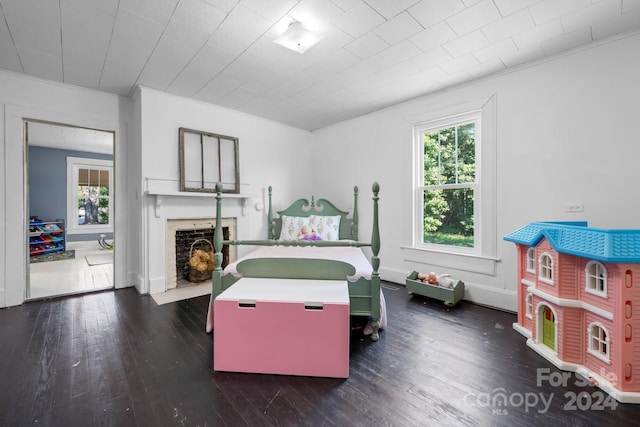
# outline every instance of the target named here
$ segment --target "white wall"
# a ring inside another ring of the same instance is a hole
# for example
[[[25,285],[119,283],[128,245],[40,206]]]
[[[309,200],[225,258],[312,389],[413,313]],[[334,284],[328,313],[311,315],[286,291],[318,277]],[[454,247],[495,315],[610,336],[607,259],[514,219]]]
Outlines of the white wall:
[[[240,200],[225,200],[224,216],[238,216],[238,239],[265,239],[267,235],[266,209],[258,210],[254,206],[259,203],[266,205],[266,190],[269,185],[273,186],[274,210],[286,208],[295,198],[310,197],[311,179],[310,162],[312,133],[218,106],[142,88],[140,92],[141,130],[141,180],[138,184],[141,192],[145,192],[148,179],[165,183],[166,187],[175,191],[179,189],[178,130],[181,127],[238,137],[240,154],[239,158],[241,193],[248,195],[247,208],[243,214]],[[166,286],[166,267],[164,248],[167,219],[179,217],[201,217],[200,212],[207,212],[209,217],[215,217],[215,200],[211,198],[147,196],[143,200],[143,212],[140,238],[142,247],[149,250],[143,257],[139,287],[141,292],[155,293],[164,291]],[[156,210],[156,197],[161,197],[160,214]]]
[[[35,119],[112,131],[116,134],[115,149],[116,185],[115,216],[116,220],[115,237],[121,245],[116,250],[114,279],[116,288],[126,286],[127,257],[126,244],[126,192],[119,189],[125,189],[126,175],[126,129],[131,113],[131,101],[115,96],[33,78],[27,78],[13,73],[0,71],[0,105],[2,109],[2,121],[0,125],[0,133],[4,148],[0,153],[0,174],[2,181],[0,188],[0,281],[0,307],[22,304],[25,296],[27,255],[26,242],[25,149],[22,123],[24,118]]]
[[[348,205],[349,190],[342,183],[357,184],[361,187],[360,211],[365,222],[369,207],[370,184],[375,180],[380,182],[381,260],[381,276],[389,280],[404,283],[404,276],[413,270],[422,271],[450,272],[467,283],[467,299],[515,311],[516,270],[514,245],[503,241],[502,236],[532,221],[563,220],[587,220],[591,226],[603,228],[640,228],[640,167],[640,142],[638,138],[638,113],[640,109],[640,33],[635,33],[492,78],[407,103],[314,132],[314,145],[317,151],[336,153],[328,170],[314,168],[313,185],[318,194],[327,194]],[[412,153],[411,123],[438,110],[448,111],[452,105],[468,103],[478,99],[489,99],[493,94],[497,98],[497,255],[499,259],[495,274],[478,274],[432,263],[433,257],[425,253],[421,262],[407,261],[402,247],[411,244]],[[584,213],[565,213],[564,204],[575,202],[585,203]],[[365,239],[370,226],[363,221],[360,238]]]

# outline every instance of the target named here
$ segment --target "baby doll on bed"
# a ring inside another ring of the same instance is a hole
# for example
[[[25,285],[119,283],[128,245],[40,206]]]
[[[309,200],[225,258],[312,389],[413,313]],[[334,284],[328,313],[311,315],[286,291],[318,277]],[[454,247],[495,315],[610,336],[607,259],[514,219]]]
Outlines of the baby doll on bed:
[[[303,225],[300,230],[300,234],[298,236],[298,240],[302,240],[313,241],[321,240],[320,236],[313,230],[311,226],[307,225]]]

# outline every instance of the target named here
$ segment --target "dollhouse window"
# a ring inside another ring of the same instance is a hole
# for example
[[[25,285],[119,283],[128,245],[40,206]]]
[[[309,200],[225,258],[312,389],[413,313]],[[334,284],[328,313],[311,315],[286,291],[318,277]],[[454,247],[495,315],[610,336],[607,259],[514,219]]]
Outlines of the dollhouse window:
[[[532,297],[533,295],[530,293],[528,293],[525,298],[525,314],[527,318],[531,319],[532,317],[533,308]]]
[[[589,326],[588,333],[588,341],[589,343],[588,352],[593,355],[607,362],[610,362],[610,355],[609,351],[610,347],[610,343],[608,334],[605,328],[601,324],[593,323]]]
[[[539,265],[539,279],[544,282],[549,284],[553,284],[554,277],[553,276],[553,261],[552,257],[548,254],[545,253],[540,256]]]
[[[527,250],[526,257],[526,268],[527,272],[534,273],[535,273],[535,248],[531,247]]]
[[[596,261],[590,261],[586,267],[586,291],[603,297],[607,297],[607,271],[604,265]]]

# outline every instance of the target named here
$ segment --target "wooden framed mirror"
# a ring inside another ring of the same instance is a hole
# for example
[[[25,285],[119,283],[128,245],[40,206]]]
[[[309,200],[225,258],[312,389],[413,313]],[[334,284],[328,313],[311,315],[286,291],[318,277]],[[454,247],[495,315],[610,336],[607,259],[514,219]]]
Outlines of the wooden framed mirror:
[[[238,138],[208,132],[189,129],[180,127],[179,132],[179,157],[180,179],[180,191],[187,192],[215,192],[215,186],[219,181],[223,187],[223,192],[232,193],[240,193]]]

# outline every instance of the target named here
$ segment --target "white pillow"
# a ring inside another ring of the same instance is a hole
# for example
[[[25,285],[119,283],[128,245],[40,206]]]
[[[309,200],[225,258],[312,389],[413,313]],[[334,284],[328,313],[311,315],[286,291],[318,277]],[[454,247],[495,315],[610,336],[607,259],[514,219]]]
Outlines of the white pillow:
[[[280,240],[297,240],[300,233],[300,229],[305,225],[310,225],[310,217],[302,217],[288,216],[284,215],[281,217],[282,221],[282,225],[280,235]]]
[[[339,240],[339,232],[341,215],[332,216],[328,216],[312,215],[309,218],[309,224],[322,240],[328,240],[330,241]]]

